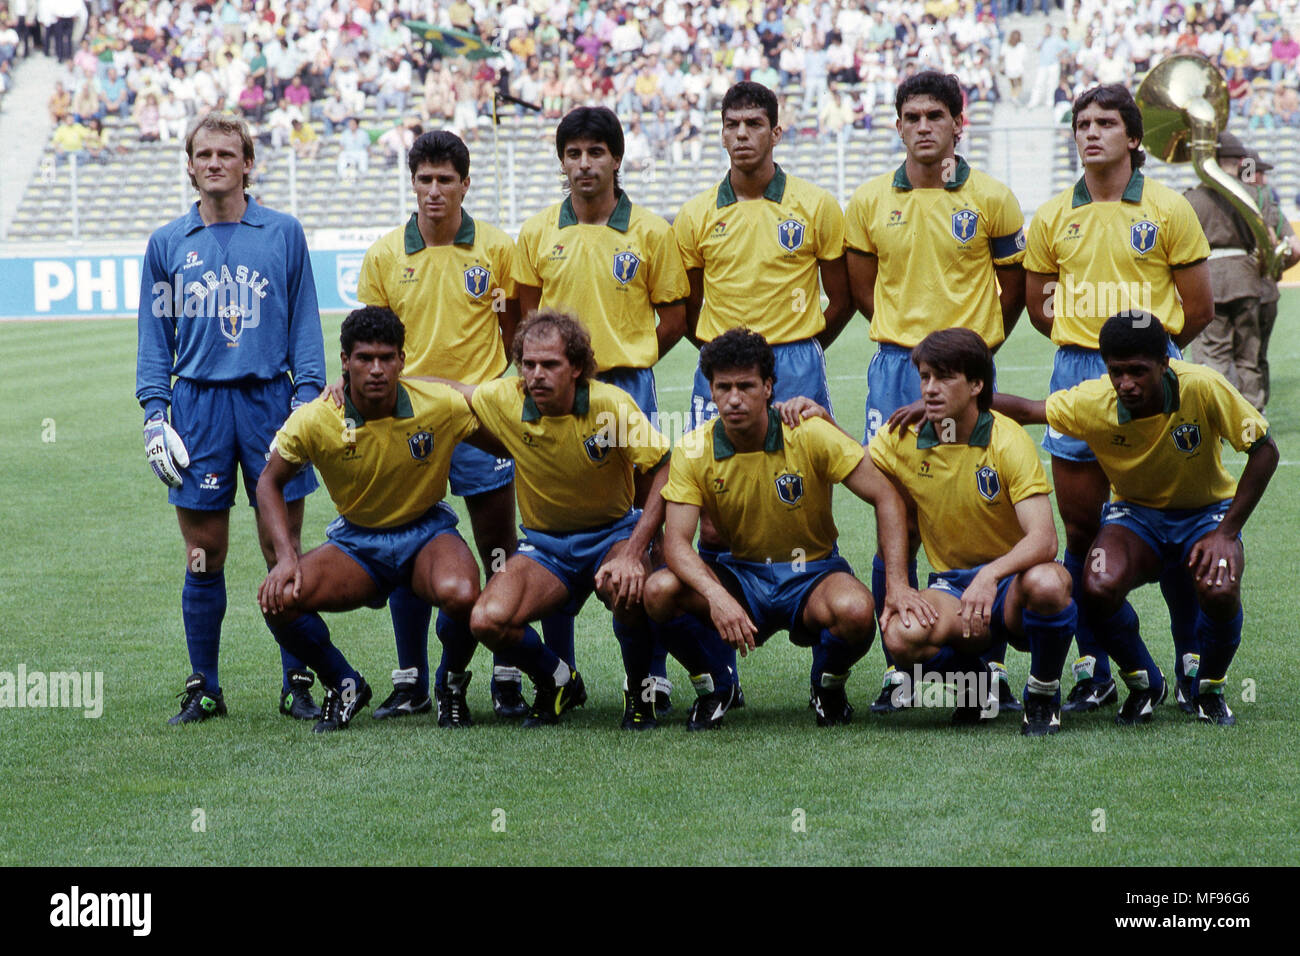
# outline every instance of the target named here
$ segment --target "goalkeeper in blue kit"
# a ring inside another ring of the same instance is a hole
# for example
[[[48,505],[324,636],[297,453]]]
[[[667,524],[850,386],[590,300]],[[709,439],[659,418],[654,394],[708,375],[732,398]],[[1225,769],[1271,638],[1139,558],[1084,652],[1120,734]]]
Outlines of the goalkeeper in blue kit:
[[[169,487],[169,502],[176,507],[186,553],[186,570],[181,595],[182,615],[192,674],[185,682],[181,709],[168,723],[191,723],[227,713],[218,673],[218,651],[227,598],[223,570],[229,537],[229,517],[241,471],[250,505],[274,435],[296,405],[315,399],[325,384],[324,348],[314,284],[303,229],[295,218],[263,208],[245,194],[254,162],[254,144],[242,120],[210,113],[195,125],[186,139],[187,169],[200,197],[188,213],[152,234],[144,259],[139,310],[136,396],[145,410],[144,436],[148,460],[156,475]],[[281,712],[301,720],[321,717],[309,691],[315,677],[295,658],[282,650]],[[305,496],[318,486],[313,471],[303,470],[285,488],[292,537],[298,547]],[[269,568],[275,561],[274,547],[258,514],[259,541]]]

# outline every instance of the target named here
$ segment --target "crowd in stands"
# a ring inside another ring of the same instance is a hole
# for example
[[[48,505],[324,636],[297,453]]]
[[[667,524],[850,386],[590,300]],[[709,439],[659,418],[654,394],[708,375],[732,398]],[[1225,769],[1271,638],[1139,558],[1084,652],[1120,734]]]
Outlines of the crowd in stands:
[[[853,127],[869,127],[875,104],[891,102],[896,84],[915,69],[934,68],[959,75],[970,100],[1006,100],[1031,106],[1061,104],[1094,82],[1133,82],[1153,63],[1173,52],[1198,50],[1219,64],[1228,76],[1233,111],[1254,126],[1300,125],[1297,64],[1300,46],[1287,26],[1300,0],[1240,0],[1183,4],[1175,0],[1067,0],[1055,26],[1045,18],[1005,20],[1012,13],[1041,13],[1056,0],[690,0],[597,3],[592,0],[211,0],[87,0],[85,35],[66,36],[52,8],[69,0],[8,0],[0,9],[0,84],[14,59],[39,48],[66,61],[66,71],[49,104],[55,122],[70,114],[77,130],[110,115],[133,118],[144,141],[177,139],[193,115],[217,107],[247,115],[263,142],[310,159],[320,150],[318,128],[347,147],[347,168],[365,170],[373,151],[390,156],[415,125],[451,128],[472,142],[488,126],[497,90],[537,106],[546,119],[557,119],[575,104],[601,103],[636,121],[634,162],[698,155],[705,117],[738,78],[759,81],[782,94],[782,125],[798,134],[842,141]],[[412,19],[485,37],[501,52],[487,59],[444,58],[406,25]],[[369,130],[351,121],[368,107],[410,118],[390,130]]]

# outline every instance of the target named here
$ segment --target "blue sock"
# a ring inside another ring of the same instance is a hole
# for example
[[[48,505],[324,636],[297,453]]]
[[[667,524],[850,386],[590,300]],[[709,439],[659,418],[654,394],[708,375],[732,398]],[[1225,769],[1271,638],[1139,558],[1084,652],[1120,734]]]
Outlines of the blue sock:
[[[1030,676],[1042,684],[1059,683],[1069,652],[1071,640],[1077,627],[1078,615],[1077,605],[1072,600],[1065,609],[1053,615],[1041,615],[1027,608],[1022,611],[1022,625],[1030,647],[1031,659]]]
[[[417,668],[417,690],[421,699],[429,694],[428,632],[433,607],[417,595],[408,587],[400,586],[390,595],[388,604],[393,625],[398,665],[402,669]]]
[[[951,646],[943,646],[934,655],[922,664],[922,672],[932,671],[941,674],[959,669],[958,664],[962,663],[961,656]]]
[[[1106,648],[1125,674],[1143,669],[1147,671],[1152,689],[1159,689],[1161,682],[1161,675],[1140,635],[1138,615],[1126,600],[1120,609],[1107,620],[1094,622],[1094,628],[1098,634],[1105,634]]]
[[[576,669],[574,641],[574,616],[558,612],[542,619],[541,627],[545,645],[558,657],[562,659],[572,668]]]
[[[613,632],[620,645],[626,678],[629,692],[636,693],[645,686],[645,681],[649,678],[652,653],[652,643],[651,632],[644,622],[633,623],[619,620],[616,616],[613,621]]]
[[[282,694],[290,690],[289,676],[291,671],[304,671],[309,669],[307,664],[296,656],[286,648],[281,646],[280,651],[282,666]]]
[[[652,628],[652,639],[650,665],[650,675],[659,678],[667,678],[667,661],[669,650],[659,639],[657,629]]]
[[[326,688],[340,689],[345,681],[351,679],[359,687],[361,676],[348,662],[340,650],[331,643],[329,629],[319,614],[312,612],[301,616],[289,624],[283,625],[268,624],[278,643],[308,664],[317,674]]]
[[[993,663],[1004,664],[1008,645],[1007,641],[1004,640],[991,645],[983,652],[979,655],[981,660],[986,663]],[[1068,646],[1066,652],[1068,655]]]
[[[1243,623],[1243,613],[1240,606],[1234,617],[1227,621],[1216,621],[1199,608],[1196,618],[1195,631],[1199,645],[1202,649],[1200,665],[1197,675],[1198,679],[1223,680],[1240,643]]]
[[[187,569],[181,595],[182,613],[186,640],[192,671],[204,675],[207,681],[207,688],[210,693],[220,693],[218,657],[222,623],[227,605],[226,591],[223,571],[198,573]]]
[[[1187,676],[1187,655],[1199,655],[1200,647],[1196,630],[1197,614],[1199,609],[1194,582],[1190,574],[1179,563],[1170,561],[1163,566],[1159,581],[1160,588],[1170,615],[1170,626],[1175,652],[1175,675],[1180,680]]]
[[[542,687],[551,685],[561,664],[561,659],[545,645],[532,627],[525,627],[522,640],[498,656],[507,666],[517,667]]]
[[[729,654],[734,655],[734,649],[724,643],[714,629],[688,614],[683,614],[665,623],[651,622],[650,627],[657,645],[665,647],[692,676],[708,673],[714,678],[715,687],[725,686],[733,680],[729,670]]]
[[[1111,679],[1111,671],[1109,658],[1099,642],[1092,626],[1088,623],[1084,614],[1080,614],[1077,621],[1075,637],[1080,657],[1090,656],[1094,658],[1093,679],[1103,682]],[[1083,605],[1082,594],[1085,558],[1067,549],[1064,553],[1062,563],[1072,579],[1072,597],[1078,607]]]
[[[865,655],[872,643],[870,639],[859,644],[851,644],[837,637],[827,627],[820,630],[818,642],[812,646],[812,665],[810,677],[813,687],[821,687],[822,675],[828,673],[836,677],[844,677],[855,663]]]
[[[477,647],[477,641],[467,625],[458,622],[443,611],[439,609],[435,626],[437,635],[442,645],[441,661],[437,671],[436,687],[446,689],[446,673],[462,673],[467,670]],[[423,690],[427,695],[427,670],[422,673],[425,684]]]

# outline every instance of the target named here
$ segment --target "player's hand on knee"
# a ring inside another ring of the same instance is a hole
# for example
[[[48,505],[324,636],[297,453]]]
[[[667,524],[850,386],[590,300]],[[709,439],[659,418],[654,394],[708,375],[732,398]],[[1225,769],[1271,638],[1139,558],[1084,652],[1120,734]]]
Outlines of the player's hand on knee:
[[[919,399],[898,409],[890,416],[886,423],[887,431],[892,432],[902,430],[923,421],[925,416],[924,409],[924,402]]]
[[[344,380],[340,375],[340,378],[326,386],[323,392],[336,407],[343,408],[345,405],[344,395],[345,397]]]
[[[1195,579],[1207,587],[1219,587],[1236,582],[1240,568],[1239,547],[1235,539],[1216,531],[1208,534],[1193,544],[1189,553],[1188,564]]]
[[[773,407],[778,413],[783,423],[791,427],[796,427],[803,421],[812,417],[819,417],[833,422],[829,412],[818,403],[805,396],[796,396],[787,400],[773,403]]]
[[[896,616],[905,628],[911,628],[915,624],[924,627],[932,627],[938,620],[938,611],[915,589],[907,586],[888,590],[880,618],[880,627],[882,632]]]
[[[167,420],[165,414],[159,411],[144,423],[143,434],[146,449],[147,461],[159,479],[172,488],[181,488],[183,483],[179,470],[188,466],[190,462],[189,454],[182,440]]]
[[[625,554],[607,560],[598,570],[595,577],[596,588],[609,595],[614,610],[629,610],[640,605],[642,600],[646,575],[644,564],[641,559]]]
[[[288,603],[295,602],[299,598],[301,590],[301,565],[296,559],[291,562],[279,561],[271,570],[259,588],[258,601],[264,614],[277,614],[283,612]]]

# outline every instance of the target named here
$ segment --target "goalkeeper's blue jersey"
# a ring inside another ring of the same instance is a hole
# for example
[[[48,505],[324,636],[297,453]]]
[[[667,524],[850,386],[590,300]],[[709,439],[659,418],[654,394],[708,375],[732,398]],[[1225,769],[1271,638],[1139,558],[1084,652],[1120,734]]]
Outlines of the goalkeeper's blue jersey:
[[[170,402],[172,376],[203,383],[269,381],[289,372],[293,376],[296,398],[305,402],[319,394],[325,383],[324,349],[315,287],[304,231],[296,218],[261,207],[251,197],[240,223],[205,226],[195,204],[186,215],[158,229],[149,240],[142,271],[138,324],[137,397],[142,404],[153,398]]]

